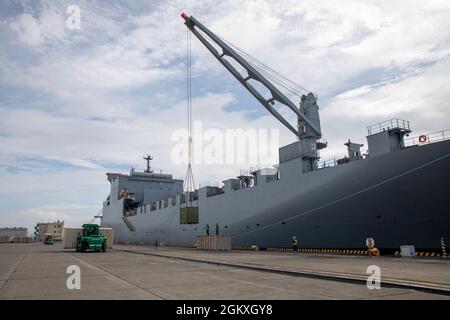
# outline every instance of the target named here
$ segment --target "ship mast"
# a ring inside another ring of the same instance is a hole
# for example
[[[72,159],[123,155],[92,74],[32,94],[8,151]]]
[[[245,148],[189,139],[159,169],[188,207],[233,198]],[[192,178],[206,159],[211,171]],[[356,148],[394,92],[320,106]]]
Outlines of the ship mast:
[[[146,168],[145,173],[152,173],[153,171],[152,169],[151,171],[150,161],[154,159],[153,158],[152,156],[147,154],[147,155],[144,156],[143,159],[146,160]]]

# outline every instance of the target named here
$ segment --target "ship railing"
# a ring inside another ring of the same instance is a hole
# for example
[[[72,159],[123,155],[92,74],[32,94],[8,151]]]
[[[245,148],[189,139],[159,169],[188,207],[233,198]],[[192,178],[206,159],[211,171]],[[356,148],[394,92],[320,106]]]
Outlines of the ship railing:
[[[212,181],[204,181],[199,183],[199,188],[210,187],[214,187],[218,188],[221,187],[221,183],[220,182]]]
[[[318,169],[320,169],[337,166],[337,165],[350,161],[347,154],[340,154],[342,155],[338,155],[333,158],[328,159],[321,161],[318,162]],[[361,150],[361,156],[362,156],[361,160],[367,158],[369,153],[368,149],[365,149]]]
[[[255,173],[260,170],[261,170],[261,167],[256,165],[257,166],[250,166],[249,171],[248,169],[249,175],[249,176],[253,175]]]
[[[404,129],[409,131],[410,129],[410,123],[409,121],[397,118],[392,118],[392,119],[381,122],[367,127],[368,133],[368,135],[370,135],[385,131],[386,130],[397,128]]]
[[[348,157],[347,155],[341,154],[343,155],[338,155],[332,158],[321,161],[318,162],[318,169],[321,169],[331,167],[338,165],[338,160]]]
[[[259,169],[255,167],[252,167],[247,170],[248,169],[241,169],[240,172],[240,176],[247,177],[253,177],[252,171],[253,172],[255,172]]]
[[[330,167],[336,166],[337,165],[337,161],[336,158],[331,158],[333,159],[329,159],[322,161],[321,160],[318,164],[318,168],[320,169]]]
[[[365,158],[369,156],[369,150],[370,149],[367,148],[363,149],[360,151],[363,158]]]
[[[450,129],[446,129],[446,130],[439,131],[431,133],[419,135],[417,136],[411,137],[404,139],[404,143],[405,147],[409,147],[411,146],[428,144],[446,140],[450,140]]]

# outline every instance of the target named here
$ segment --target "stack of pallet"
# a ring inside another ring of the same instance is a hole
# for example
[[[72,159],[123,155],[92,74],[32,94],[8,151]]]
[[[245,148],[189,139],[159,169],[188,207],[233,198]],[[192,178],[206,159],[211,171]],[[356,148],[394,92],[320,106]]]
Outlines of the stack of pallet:
[[[1,236],[0,239],[0,243],[30,243],[32,242],[32,238],[30,237],[23,237],[5,236]]]
[[[12,237],[8,236],[1,236],[0,239],[0,243],[10,243],[12,241]]]
[[[210,235],[212,236],[201,235],[203,236],[197,236],[197,249],[206,250],[214,250],[212,251],[221,250],[231,250],[231,237],[229,236],[216,236]]]
[[[32,242],[32,238],[30,237],[11,237],[13,238],[11,242],[16,243],[30,243]]]

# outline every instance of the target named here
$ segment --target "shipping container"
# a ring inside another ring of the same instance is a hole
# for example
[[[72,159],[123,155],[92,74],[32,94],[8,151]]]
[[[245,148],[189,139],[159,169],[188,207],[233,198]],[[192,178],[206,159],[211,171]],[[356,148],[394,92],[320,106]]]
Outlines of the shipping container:
[[[185,208],[180,208],[180,224],[198,224],[199,222],[199,218],[198,207],[183,207]]]
[[[64,241],[64,249],[75,249],[76,245],[77,239],[78,234],[82,234],[83,229],[81,228],[64,228],[63,243]],[[114,239],[113,240],[114,233],[112,228],[100,228],[100,232],[103,236],[107,237],[107,248],[111,249],[112,248]]]

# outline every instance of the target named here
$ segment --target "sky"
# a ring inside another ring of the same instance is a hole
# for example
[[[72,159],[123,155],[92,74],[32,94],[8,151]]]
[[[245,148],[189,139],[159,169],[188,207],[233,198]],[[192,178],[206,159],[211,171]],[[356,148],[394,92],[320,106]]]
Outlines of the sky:
[[[410,120],[414,135],[448,129],[450,117],[450,1],[395,0],[389,1],[256,0],[192,1],[45,1],[23,1],[1,0],[0,8],[0,227],[25,226],[31,230],[38,221],[65,220],[67,226],[78,226],[89,221],[100,209],[110,189],[105,172],[128,172],[131,168],[144,169],[143,154],[153,154],[152,168],[181,177],[185,176],[186,164],[174,163],[171,155],[174,145],[172,135],[177,130],[186,128],[186,28],[179,14],[184,11],[193,16],[220,36],[318,96],[323,136],[329,147],[321,152],[322,159],[344,154],[347,139],[365,144],[366,126],[395,117]],[[295,142],[295,136],[274,119],[218,62],[194,36],[192,42],[192,113],[194,121],[200,121],[206,129],[256,129],[279,130],[279,146]],[[255,163],[241,164],[195,164],[193,169],[195,182],[218,181],[238,175],[241,170]],[[67,8],[72,5],[80,7],[80,29],[69,28]]]

